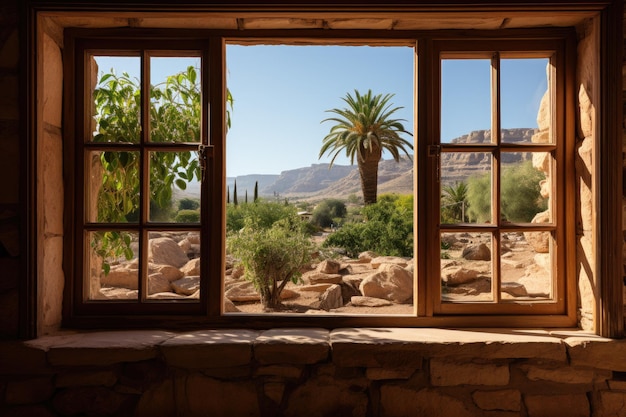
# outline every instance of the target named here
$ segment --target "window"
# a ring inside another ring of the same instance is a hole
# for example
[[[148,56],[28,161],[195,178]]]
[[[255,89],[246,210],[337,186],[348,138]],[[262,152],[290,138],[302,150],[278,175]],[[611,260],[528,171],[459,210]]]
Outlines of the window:
[[[532,325],[565,326],[574,324],[575,285],[570,242],[574,242],[568,176],[572,177],[572,122],[565,120],[567,49],[569,31],[539,31],[522,40],[503,32],[467,41],[443,32],[377,32],[370,40],[343,30],[320,44],[403,45],[413,52],[415,95],[413,145],[414,192],[412,294],[408,314],[338,314],[331,311],[314,314],[260,314],[253,319],[260,326],[312,323],[327,326],[364,325]],[[249,39],[236,32],[198,31],[192,34],[161,31],[156,34],[111,31],[107,32],[74,31],[67,34],[65,66],[74,81],[70,88],[76,103],[67,116],[74,126],[66,137],[70,172],[66,198],[72,238],[66,240],[66,249],[75,255],[68,271],[68,302],[64,314],[70,324],[88,323],[95,317],[122,317],[141,324],[165,315],[181,322],[250,325],[250,315],[228,312],[224,304],[224,275],[228,266],[225,245],[226,208],[232,192],[227,183],[227,131],[230,99],[227,82],[227,44],[307,44],[306,37],[292,32],[266,39],[258,33]],[[173,195],[183,196],[188,187],[199,187],[199,200],[177,198],[177,216],[169,205]],[[447,131],[453,119],[470,118],[466,136]],[[513,125],[519,110],[534,115],[536,125]],[[532,245],[534,253],[522,259],[515,253]],[[451,74],[465,74],[462,85]]]

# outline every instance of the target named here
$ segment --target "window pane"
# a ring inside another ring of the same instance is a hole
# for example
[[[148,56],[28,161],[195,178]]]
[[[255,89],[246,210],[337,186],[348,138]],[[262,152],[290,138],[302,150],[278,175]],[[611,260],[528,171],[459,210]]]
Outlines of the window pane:
[[[490,153],[480,152],[442,152],[441,158],[441,223],[461,223],[465,222],[476,223],[492,223],[491,205],[492,195],[491,177],[492,173],[492,159]]]
[[[502,143],[551,143],[550,131],[551,115],[550,95],[548,89],[548,80],[547,71],[549,64],[549,58],[542,58],[538,59],[501,59],[500,79],[501,85],[501,111]]]
[[[87,153],[86,162],[86,211],[85,216],[88,222],[117,223],[137,222],[139,214],[139,152],[92,151]]]
[[[290,313],[360,315],[414,314],[413,213],[413,117],[415,51],[413,47],[261,45],[249,46],[227,45],[228,88],[233,98],[232,123],[228,131],[226,165],[227,267],[223,295],[235,305],[227,312],[260,313]],[[292,257],[307,243],[314,245],[306,250],[322,256],[308,261],[294,274],[290,274],[280,295],[281,307],[265,309],[261,300],[265,295],[249,279],[260,281],[279,277],[278,285],[284,283],[282,271],[263,271],[264,259],[249,259],[255,255]],[[378,150],[372,153],[378,168],[368,171],[366,192],[362,189],[358,165],[358,141],[376,128],[397,134],[377,134],[383,141],[382,159],[376,160]],[[385,100],[386,123],[374,123],[373,100]],[[369,112],[369,123],[358,126],[359,119],[339,114],[345,108],[350,115]],[[341,119],[357,133],[344,142],[332,132],[351,131],[336,119]],[[397,150],[400,161],[395,161],[387,145]],[[376,203],[365,205],[365,196],[375,196]],[[297,237],[300,231],[307,233],[303,241]],[[350,108],[348,94],[357,108]],[[248,271],[242,267],[245,256]],[[286,225],[292,230],[283,234]],[[326,152],[320,152],[327,142]]]
[[[491,59],[442,59],[441,64],[441,143],[491,143]]]
[[[136,300],[138,296],[139,271],[138,248],[138,233],[125,231],[99,231],[86,233],[89,244],[88,254],[86,258],[85,288],[87,288],[87,300]]]
[[[196,231],[181,231],[179,232],[150,232],[148,247],[148,264],[147,293],[148,299],[154,300],[171,299],[190,301],[199,301],[200,275],[200,233]]]
[[[442,302],[470,302],[493,301],[494,297],[492,289],[492,239],[490,233],[464,233],[442,233],[440,242],[441,250],[441,268]]]
[[[150,62],[151,75],[150,112],[150,140],[154,142],[200,142],[201,114],[201,74],[199,57],[151,57]]]
[[[549,154],[543,153],[502,153],[501,186],[500,190],[501,196],[501,219],[504,221],[520,223],[537,222],[548,222],[550,218],[548,210],[548,198],[550,188],[546,181],[546,174],[538,169],[533,164],[533,160],[542,161],[541,155],[549,158]],[[538,156],[533,159],[533,155]]]
[[[139,57],[92,56],[91,63],[90,85],[93,87],[92,124],[90,128],[93,133],[89,139],[94,142],[113,143],[139,143],[141,132],[140,112],[141,105],[140,70],[141,62]]]
[[[149,221],[156,222],[200,223],[200,182],[201,172],[197,153],[193,151],[185,152],[149,152],[150,168],[150,210]]]
[[[501,296],[503,300],[521,301],[543,299],[553,299],[553,269],[552,265],[553,253],[552,237],[550,232],[508,232],[502,234],[501,245]]]

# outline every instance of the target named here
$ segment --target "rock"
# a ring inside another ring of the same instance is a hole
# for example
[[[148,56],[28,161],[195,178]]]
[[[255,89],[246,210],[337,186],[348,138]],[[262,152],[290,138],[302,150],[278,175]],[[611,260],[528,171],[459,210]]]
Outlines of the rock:
[[[325,292],[320,295],[320,301],[319,308],[328,311],[338,308],[343,306],[343,302],[341,288],[339,285],[331,285]]]
[[[471,282],[477,279],[479,275],[478,271],[471,269],[464,268],[460,268],[450,273],[446,274],[443,280],[447,283],[447,285],[455,286]]]
[[[151,262],[156,264],[171,265],[179,268],[186,264],[189,260],[186,254],[174,240],[170,238],[165,238],[150,239],[148,246],[148,260]]]
[[[241,264],[239,264],[232,268],[231,274],[232,278],[236,279],[239,278],[243,277],[245,270],[244,266]]]
[[[483,243],[476,245],[469,245],[464,249],[462,253],[462,257],[467,260],[474,260],[487,261],[491,259],[491,251],[487,245]]]
[[[351,301],[352,297],[357,296],[362,296],[359,290],[359,286],[361,281],[355,282],[357,281],[349,281],[347,282],[343,282],[339,284],[341,288],[341,292],[343,303],[344,305]]]
[[[413,295],[413,274],[397,264],[385,264],[380,267],[378,271],[372,274],[363,280],[359,288],[363,296],[385,299],[398,303],[404,303],[411,299]]]
[[[303,281],[308,281],[311,284],[320,284],[325,283],[338,284],[342,282],[342,275],[336,274],[329,274],[313,271],[305,274],[307,280],[305,280],[303,276]]]
[[[319,265],[318,264],[317,270],[322,273],[327,274],[338,274],[340,269],[341,264],[337,261],[335,260],[330,259],[322,261]]]
[[[260,296],[254,287],[252,282],[247,281],[243,281],[235,284],[229,288],[225,292],[225,297],[229,299],[234,302],[243,302],[260,301]]]
[[[157,293],[170,292],[172,289],[171,283],[166,276],[159,272],[148,275],[148,295],[152,295]]]
[[[351,299],[351,305],[359,307],[379,307],[392,305],[393,303],[390,301],[378,298],[362,296],[353,296]]]
[[[132,290],[127,288],[111,287],[100,288],[100,294],[105,298],[103,299],[112,300],[118,299],[121,300],[133,300],[138,298],[138,290]]]
[[[381,256],[371,260],[371,264],[372,268],[377,269],[383,264],[392,264],[397,265],[403,268],[407,266],[409,262],[406,258],[391,256]]]
[[[538,253],[549,253],[550,243],[550,232],[525,232],[524,236],[528,244]],[[548,209],[546,211],[536,214],[534,218],[532,219],[532,223],[550,223],[550,214]]]
[[[183,277],[183,273],[177,268],[170,265],[165,265],[149,264],[148,269],[148,273],[151,274],[155,273],[159,273],[167,278],[171,282],[179,279]]]
[[[138,290],[138,269],[132,268],[128,268],[123,265],[112,267],[108,274],[102,274],[100,278],[100,282],[102,286],[118,287],[133,290]]]
[[[525,297],[529,295],[524,285],[516,282],[501,282],[501,291],[505,293],[509,294],[514,297]]]
[[[225,313],[229,313],[240,312],[240,311],[229,298],[224,298],[224,311]]]
[[[336,284],[329,283],[325,283],[323,284],[319,284],[305,285],[298,287],[299,292],[300,291],[309,292],[317,292],[322,293],[325,291],[330,287]]]
[[[182,278],[171,283],[171,287],[177,294],[186,295],[191,295],[199,290],[200,284],[200,278],[199,274],[194,276],[186,276]]]
[[[369,263],[375,258],[378,256],[375,252],[370,251],[367,251],[363,252],[358,255],[358,259],[359,263]]]
[[[191,276],[200,275],[200,258],[195,258],[186,263],[180,270],[185,276]]]

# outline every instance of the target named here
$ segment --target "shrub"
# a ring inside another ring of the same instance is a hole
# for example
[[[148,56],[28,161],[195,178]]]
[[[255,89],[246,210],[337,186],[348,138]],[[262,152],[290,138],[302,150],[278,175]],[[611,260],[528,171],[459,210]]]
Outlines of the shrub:
[[[179,210],[175,217],[175,222],[180,223],[200,223],[200,210],[192,210],[186,209],[188,210]]]
[[[337,199],[326,199],[317,205],[313,211],[311,222],[321,227],[328,227],[334,224],[340,224],[347,214],[346,204],[342,201]]]
[[[240,259],[245,269],[244,277],[252,282],[260,294],[262,303],[267,311],[281,308],[280,294],[288,282],[297,282],[301,276],[300,269],[311,262],[311,255],[314,249],[310,238],[299,229],[298,223],[302,223],[298,217],[282,219],[268,228],[262,227],[251,219],[246,219],[245,226],[240,230],[229,235],[227,243],[230,252]]]
[[[195,210],[199,209],[200,206],[200,202],[196,199],[186,198],[184,198],[178,201],[178,209],[181,210]]]
[[[400,256],[413,256],[413,196],[384,195],[379,197],[378,201],[363,208],[363,214],[367,220],[362,223],[347,223],[340,229],[328,237],[324,243],[324,247],[339,247],[344,249],[350,257],[356,257],[360,252],[371,250],[381,255]]]
[[[241,230],[244,226],[247,218],[259,228],[270,228],[276,222],[282,219],[297,216],[296,208],[291,205],[286,205],[282,203],[259,200],[254,204],[227,205],[226,232],[232,232]]]

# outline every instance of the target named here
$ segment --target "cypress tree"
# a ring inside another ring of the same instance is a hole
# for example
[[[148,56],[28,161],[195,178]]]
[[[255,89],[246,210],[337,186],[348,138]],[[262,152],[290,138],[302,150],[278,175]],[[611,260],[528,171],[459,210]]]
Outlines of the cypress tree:
[[[253,201],[256,202],[257,202],[258,198],[258,181],[255,182],[254,193],[254,197]]]
[[[236,179],[234,183],[233,201],[234,205],[237,206],[238,204],[237,192],[237,188]]]

